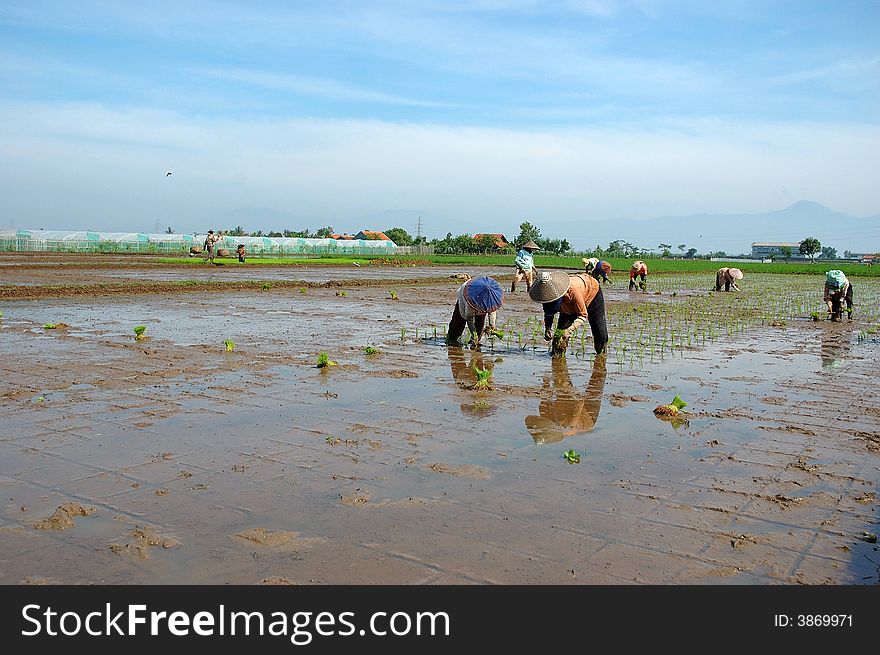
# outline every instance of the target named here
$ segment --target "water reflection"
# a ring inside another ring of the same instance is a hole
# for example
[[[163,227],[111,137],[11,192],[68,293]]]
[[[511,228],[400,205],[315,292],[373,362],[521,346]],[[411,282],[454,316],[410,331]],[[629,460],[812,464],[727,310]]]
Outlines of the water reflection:
[[[530,415],[525,418],[525,424],[536,444],[553,443],[561,441],[565,438],[591,431],[597,422],[601,406],[606,374],[606,366],[605,357],[600,357],[595,360],[591,377],[585,391],[578,389],[573,385],[567,367],[566,358],[552,358],[550,371],[543,378],[543,391],[544,399],[539,402],[539,415]]]
[[[837,368],[842,364],[852,347],[850,331],[844,330],[832,329],[837,326],[828,326],[822,332],[820,350],[822,364],[822,368]]]
[[[489,356],[477,350],[471,350],[454,346],[448,348],[448,355],[453,378],[460,387],[470,390],[476,382],[477,378],[474,368],[493,370],[494,360]],[[497,411],[497,406],[483,393],[473,391],[473,399],[469,402],[460,404],[461,411],[466,414],[479,418],[491,415]]]

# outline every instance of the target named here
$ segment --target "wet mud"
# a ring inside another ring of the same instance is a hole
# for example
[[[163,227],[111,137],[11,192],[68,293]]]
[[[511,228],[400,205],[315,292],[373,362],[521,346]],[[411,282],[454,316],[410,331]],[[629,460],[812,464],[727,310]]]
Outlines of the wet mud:
[[[875,584],[880,581],[880,551],[865,535],[878,534],[877,485],[880,468],[880,392],[872,382],[880,354],[880,339],[859,337],[862,324],[792,322],[784,329],[761,326],[636,366],[576,355],[551,359],[543,342],[531,347],[496,340],[477,351],[442,344],[458,281],[445,269],[438,278],[396,283],[396,301],[384,286],[319,286],[306,288],[234,289],[191,296],[157,293],[4,300],[0,305],[0,487],[0,583],[136,583],[328,584],[332,583],[787,584]],[[540,317],[523,290],[506,296],[499,321]],[[679,395],[687,401],[685,423],[658,420],[652,410]],[[491,369],[492,391],[474,391],[475,368]],[[624,289],[609,289],[606,302],[632,302]],[[134,325],[146,325],[149,342],[135,341]],[[316,369],[322,351],[339,365]],[[562,455],[571,448],[582,458],[570,465]],[[68,330],[44,330],[44,324],[64,321]]]

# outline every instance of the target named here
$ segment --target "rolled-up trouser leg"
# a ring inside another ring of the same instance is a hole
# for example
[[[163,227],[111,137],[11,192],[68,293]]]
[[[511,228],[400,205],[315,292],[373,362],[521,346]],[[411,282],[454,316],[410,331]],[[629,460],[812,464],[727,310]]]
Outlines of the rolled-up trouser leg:
[[[474,343],[478,343],[482,338],[485,327],[486,319],[486,315],[482,314],[474,316],[474,324],[475,334],[471,334],[471,339]]]
[[[849,318],[852,318],[853,310],[853,286],[850,282],[845,298],[847,309],[847,311]]]
[[[721,289],[721,275],[717,271],[716,276],[715,287],[715,291],[720,291]]]
[[[465,319],[461,316],[457,302],[454,307],[454,311],[448,327],[446,340],[447,344],[457,344],[464,330],[466,323]]]
[[[496,330],[497,322],[497,311],[493,311],[486,315],[486,328],[494,332]]]
[[[604,351],[608,338],[604,300],[601,289],[600,288],[596,296],[587,308],[588,314],[588,319],[591,329],[596,353],[600,353]]]

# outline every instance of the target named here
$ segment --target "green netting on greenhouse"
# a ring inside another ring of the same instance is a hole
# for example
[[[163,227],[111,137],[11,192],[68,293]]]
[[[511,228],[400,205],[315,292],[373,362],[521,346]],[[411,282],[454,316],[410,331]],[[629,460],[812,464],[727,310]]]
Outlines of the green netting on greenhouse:
[[[202,247],[206,234],[152,234],[133,232],[110,232],[0,229],[0,251],[59,252],[148,253],[189,254],[192,248]],[[350,240],[224,236],[218,244],[218,248],[225,248],[233,252],[240,243],[244,245],[248,256],[320,254],[393,254],[398,248],[393,242],[381,240]]]

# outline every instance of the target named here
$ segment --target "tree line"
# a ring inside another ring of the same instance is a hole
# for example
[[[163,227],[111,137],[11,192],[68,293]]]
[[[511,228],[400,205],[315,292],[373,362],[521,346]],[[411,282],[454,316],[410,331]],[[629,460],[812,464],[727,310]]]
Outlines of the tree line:
[[[483,234],[478,237],[468,234],[453,235],[450,231],[445,237],[428,240],[425,236],[414,237],[401,227],[389,228],[381,231],[398,246],[431,246],[436,254],[467,254],[514,253],[529,240],[536,242],[542,252],[555,255],[580,254],[603,258],[665,258],[676,257],[685,259],[734,257],[749,258],[750,254],[731,255],[723,251],[715,251],[699,254],[697,248],[688,246],[684,243],[677,244],[659,243],[657,249],[643,248],[621,239],[611,241],[606,248],[598,245],[581,253],[575,253],[566,238],[544,238],[539,228],[526,221],[520,224],[520,231],[516,238],[505,246],[499,247],[494,234]],[[332,226],[322,227],[314,231],[306,230],[261,231],[247,232],[240,226],[221,232],[230,236],[255,236],[301,238],[330,238],[334,231]],[[835,248],[821,245],[819,240],[811,236],[799,242],[798,252],[812,259],[836,259],[838,255]],[[794,253],[791,247],[783,246],[773,259],[789,260]],[[846,250],[845,257],[849,258],[853,254]]]

